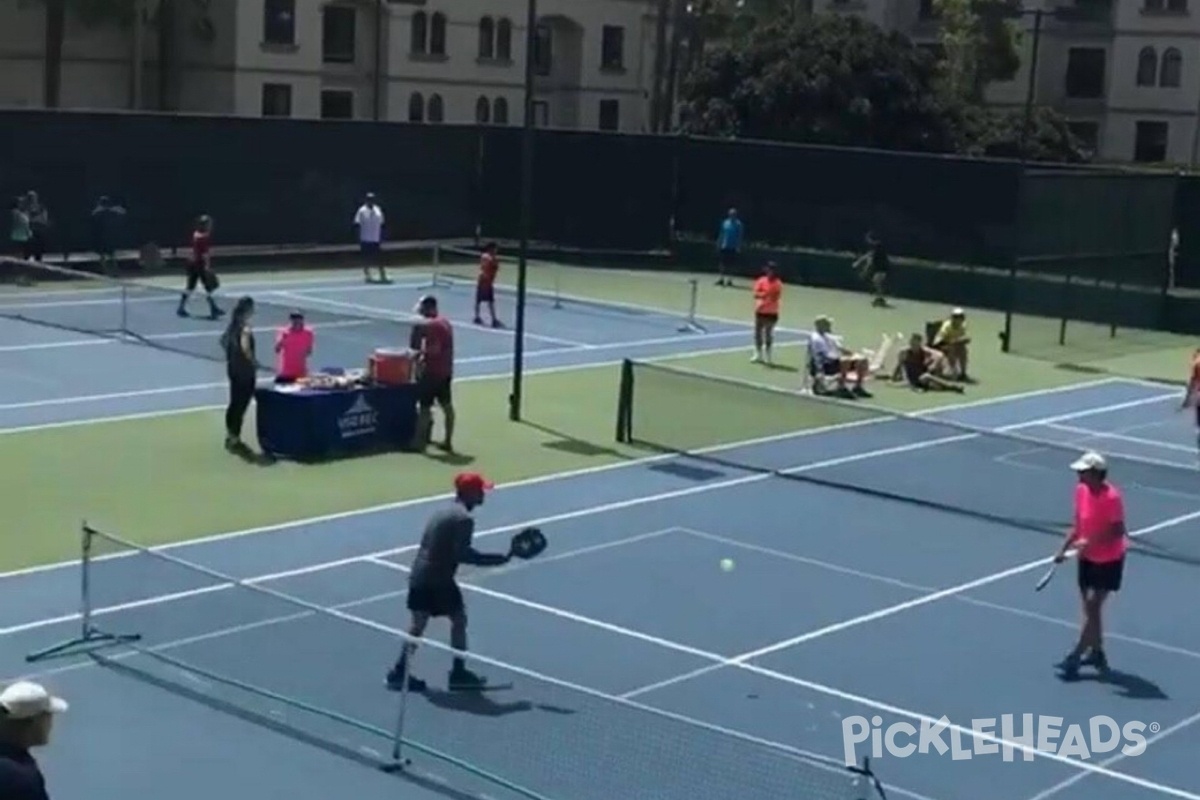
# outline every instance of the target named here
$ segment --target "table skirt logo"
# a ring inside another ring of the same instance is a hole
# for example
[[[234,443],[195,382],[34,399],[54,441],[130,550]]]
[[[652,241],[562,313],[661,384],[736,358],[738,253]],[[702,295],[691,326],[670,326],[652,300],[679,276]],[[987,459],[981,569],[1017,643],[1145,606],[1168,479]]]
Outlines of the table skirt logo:
[[[377,430],[378,416],[376,411],[368,401],[365,396],[359,395],[351,406],[338,418],[338,426],[342,440],[373,434]]]
[[[1093,756],[1119,750],[1126,758],[1141,755],[1147,747],[1146,731],[1153,735],[1161,729],[1158,723],[1128,722],[1122,725],[1109,716],[1093,716],[1085,723],[1064,724],[1065,718],[1030,714],[1016,715],[1008,714],[999,718],[973,719],[969,727],[954,725],[946,717],[936,720],[922,720],[919,726],[904,722],[896,722],[884,727],[882,717],[851,716],[842,720],[844,755],[847,765],[858,764],[868,747],[872,758],[879,759],[885,755],[901,758],[917,755],[949,755],[954,760],[968,760],[980,756],[1001,755],[1004,761],[1012,761],[1018,752],[1025,761],[1031,761],[1039,754],[1088,760]]]

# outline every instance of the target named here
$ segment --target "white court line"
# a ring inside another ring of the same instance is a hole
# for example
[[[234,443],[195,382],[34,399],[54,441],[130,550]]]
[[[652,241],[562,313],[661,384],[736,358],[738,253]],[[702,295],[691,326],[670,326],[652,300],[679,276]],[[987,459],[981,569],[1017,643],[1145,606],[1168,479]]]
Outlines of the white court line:
[[[679,532],[720,543],[730,547],[771,556],[919,593],[937,593],[939,589],[851,568],[785,551],[753,544],[695,529],[679,528]],[[1070,629],[1076,629],[1079,623],[963,595],[953,595],[951,599],[970,605]],[[625,699],[631,699],[726,668],[728,663],[706,665],[686,673],[642,686],[620,696]],[[1104,636],[1115,641],[1121,641],[1165,653],[1200,660],[1200,652],[1155,641],[1106,631]],[[737,661],[741,656],[735,656],[732,660]]]
[[[393,511],[450,499],[450,494],[442,493],[262,526],[225,532],[180,542],[156,546],[150,549],[164,552],[195,547],[301,527],[328,523],[388,511]],[[935,415],[991,406],[1009,404],[1025,400],[1126,383],[1120,378],[1103,378],[1067,386],[1043,388],[1005,396],[970,401],[917,412],[913,416],[919,418],[928,417],[936,421]],[[664,454],[548,474],[505,484],[500,489],[512,489],[535,486],[624,469],[631,469],[672,459],[674,455]],[[820,427],[777,437],[766,437],[758,442],[795,439],[873,424],[879,424],[884,420],[863,420]],[[0,573],[0,579],[78,567],[77,559],[21,568]],[[754,440],[705,449],[700,452],[719,452],[728,448],[752,445]],[[123,557],[122,555],[100,556],[97,561]],[[203,406],[191,411],[210,410],[221,406]]]
[[[478,538],[514,531],[527,526],[537,526],[579,518],[774,479],[774,474],[757,473],[655,494],[640,496],[491,528],[475,533]],[[971,432],[861,452],[801,465],[780,472],[791,475],[892,455],[917,451],[974,438],[981,434]],[[371,559],[381,559],[418,550],[419,544],[411,545],[359,555],[244,579],[243,583],[261,583],[319,572]],[[0,628],[0,637],[79,620],[80,614],[75,613]],[[706,453],[828,432],[829,427],[790,435],[765,437],[761,439],[709,448]],[[156,598],[151,597],[93,611],[93,616],[98,617],[155,603]],[[235,587],[234,583],[194,590],[199,594]],[[138,551],[103,556],[95,561],[112,560],[135,555]],[[860,420],[840,426],[847,428],[876,424],[878,420]],[[1041,424],[1039,419],[997,430],[1013,430]],[[186,591],[165,596],[171,601],[189,596]],[[362,511],[330,516],[324,520],[348,517]],[[43,571],[51,567],[24,570],[16,574]],[[183,545],[155,548],[162,553]],[[77,566],[79,561],[65,562],[63,566]],[[282,529],[292,525],[283,525],[260,530]],[[656,457],[661,461],[673,457],[668,455]],[[1083,414],[1097,412],[1089,410],[1076,413]]]
[[[1181,452],[1185,452],[1194,456],[1198,449],[1194,446],[1187,446],[1130,436],[1123,433],[1109,433],[1072,426],[1051,423],[1048,427],[1079,435],[1083,435],[1093,439],[1109,439],[1150,446]]]
[[[1200,712],[1199,712],[1164,729],[1146,739],[1146,749],[1148,750],[1150,746],[1200,721]],[[1045,800],[1078,782],[1090,774],[1086,772],[1080,772],[1070,777],[1033,796],[1028,800]],[[1099,766],[1106,768],[1131,756],[1119,752],[1100,762]]]
[[[937,718],[869,698],[744,662],[737,657],[731,658],[624,627],[486,588],[477,584],[463,583],[465,590],[632,639],[713,662],[723,667],[732,667],[834,698],[930,725],[942,724]],[[1058,762],[1086,772],[1103,775],[1110,778],[1186,800],[1200,800],[1200,796],[1175,788],[1054,753],[1041,751],[1031,746],[1007,740],[950,723],[945,729],[1009,749]],[[1045,558],[929,596],[930,600],[922,598],[892,607],[894,613],[948,596],[953,591],[967,591],[980,585],[1041,567],[1053,560]],[[395,571],[408,572],[407,568],[383,559],[369,558],[371,562]],[[1186,518],[1179,518],[1171,523],[1178,524]],[[1190,518],[1200,517],[1200,512],[1195,512]]]
[[[421,318],[415,314],[397,315],[394,310],[312,296],[297,292],[275,291],[274,296],[294,299],[302,302],[317,303],[337,309],[385,316],[396,322],[405,323],[417,321]],[[532,333],[527,330],[524,335],[528,339],[585,350],[593,349],[595,345],[578,341]],[[468,326],[464,325],[460,330],[515,338],[515,332],[507,328],[498,329],[485,326]]]

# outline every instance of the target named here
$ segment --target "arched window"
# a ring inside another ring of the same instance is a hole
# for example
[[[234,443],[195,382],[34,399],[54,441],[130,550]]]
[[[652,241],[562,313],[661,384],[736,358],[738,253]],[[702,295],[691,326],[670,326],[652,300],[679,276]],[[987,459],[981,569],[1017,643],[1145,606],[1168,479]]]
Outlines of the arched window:
[[[486,124],[490,122],[490,104],[486,97],[481,96],[477,99],[475,114],[476,122],[480,124]]]
[[[492,120],[494,124],[500,125],[504,125],[508,124],[508,104],[506,98],[499,97],[494,100],[492,110]]]
[[[512,24],[510,20],[506,18],[500,19],[496,29],[496,34],[495,57],[499,60],[509,61],[512,57]]]
[[[1157,73],[1157,56],[1153,47],[1145,47],[1139,52],[1136,80],[1137,86],[1154,86],[1156,81]]]
[[[1178,88],[1181,82],[1182,64],[1182,57],[1180,51],[1175,48],[1170,48],[1165,51],[1162,59],[1159,83],[1160,87]]]
[[[495,25],[491,17],[484,16],[479,23],[479,34],[478,55],[480,59],[493,59],[495,55]]]
[[[442,56],[446,54],[446,16],[440,12],[435,12],[432,17],[430,29],[429,50],[430,54]]]
[[[425,12],[417,12],[412,16],[411,23],[411,33],[410,52],[417,54],[423,54],[427,52],[428,25],[427,17]]]
[[[437,123],[443,122],[444,116],[443,101],[440,95],[434,94],[430,96],[428,103],[428,122]]]
[[[410,96],[408,113],[410,122],[423,122],[425,109],[424,99],[419,92],[415,92]]]

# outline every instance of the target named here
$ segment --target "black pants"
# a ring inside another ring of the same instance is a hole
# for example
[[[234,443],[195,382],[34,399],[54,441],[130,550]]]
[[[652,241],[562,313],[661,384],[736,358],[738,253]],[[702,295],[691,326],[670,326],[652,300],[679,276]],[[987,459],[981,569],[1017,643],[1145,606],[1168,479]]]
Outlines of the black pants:
[[[229,400],[225,416],[226,431],[228,436],[240,439],[245,415],[253,398],[256,385],[255,375],[241,376],[230,375],[229,380]]]

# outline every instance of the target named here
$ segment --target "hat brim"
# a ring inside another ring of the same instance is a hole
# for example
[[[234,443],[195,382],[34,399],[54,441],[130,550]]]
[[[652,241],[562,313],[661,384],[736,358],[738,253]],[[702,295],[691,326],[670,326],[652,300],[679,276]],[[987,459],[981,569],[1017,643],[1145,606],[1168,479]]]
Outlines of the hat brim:
[[[1082,458],[1075,461],[1071,464],[1071,469],[1076,472],[1086,472],[1104,468],[1102,467]]]
[[[49,703],[49,711],[53,714],[61,714],[67,712],[69,709],[69,704],[61,698],[51,696]]]

